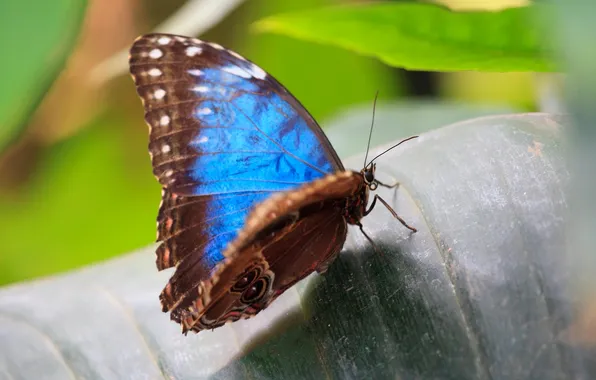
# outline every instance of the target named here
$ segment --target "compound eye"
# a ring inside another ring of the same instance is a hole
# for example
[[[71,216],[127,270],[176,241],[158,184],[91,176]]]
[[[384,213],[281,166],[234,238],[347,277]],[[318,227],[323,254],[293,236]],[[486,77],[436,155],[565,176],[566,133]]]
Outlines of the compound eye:
[[[266,293],[268,289],[268,282],[265,278],[261,278],[256,281],[244,291],[241,297],[241,301],[246,304],[251,304],[255,303],[259,301],[263,298]]]
[[[372,169],[368,170],[367,169],[364,173],[364,178],[367,183],[371,183],[373,182],[375,178],[374,173]]]

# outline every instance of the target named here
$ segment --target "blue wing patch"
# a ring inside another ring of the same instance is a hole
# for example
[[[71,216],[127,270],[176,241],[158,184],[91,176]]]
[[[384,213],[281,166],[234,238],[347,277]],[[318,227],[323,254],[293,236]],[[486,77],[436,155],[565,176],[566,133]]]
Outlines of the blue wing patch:
[[[191,38],[153,33],[137,39],[130,51],[130,69],[145,108],[145,119],[151,130],[149,147],[155,174],[165,191],[158,219],[160,244],[157,261],[160,269],[177,265],[177,270],[170,283],[172,302],[181,298],[184,294],[209,276],[210,271],[223,258],[221,253],[242,227],[251,208],[275,192],[291,189],[335,171],[344,170],[341,162],[320,128],[312,117],[296,99],[278,82],[253,63],[218,45]]]

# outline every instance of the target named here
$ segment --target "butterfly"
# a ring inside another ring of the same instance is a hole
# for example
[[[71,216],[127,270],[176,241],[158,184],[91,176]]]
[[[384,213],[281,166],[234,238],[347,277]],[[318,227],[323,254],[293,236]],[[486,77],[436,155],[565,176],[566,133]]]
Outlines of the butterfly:
[[[162,310],[182,326],[183,333],[213,329],[226,323],[256,315],[287,289],[314,271],[324,273],[340,251],[346,239],[348,224],[359,226],[363,233],[361,219],[368,214],[379,199],[409,230],[416,231],[395,213],[384,200],[376,195],[368,209],[369,191],[385,185],[376,179],[374,159],[359,172],[346,170],[321,128],[303,106],[275,79],[249,60],[217,44],[182,36],[163,34],[148,34],[138,38],[131,47],[129,61],[130,71],[145,109],[145,120],[150,129],[149,150],[155,175],[162,187],[162,199],[157,218],[159,245],[156,252],[158,270],[177,268],[160,295]]]

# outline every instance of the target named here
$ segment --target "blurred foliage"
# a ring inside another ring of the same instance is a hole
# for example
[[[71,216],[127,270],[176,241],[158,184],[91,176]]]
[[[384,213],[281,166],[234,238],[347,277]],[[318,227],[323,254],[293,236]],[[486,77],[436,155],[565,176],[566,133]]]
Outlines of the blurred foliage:
[[[106,58],[130,44],[136,35],[149,32],[152,26],[163,21],[177,4],[151,0],[132,2],[92,0],[89,5],[77,47],[55,85],[47,92],[48,79],[43,85],[39,79],[34,87],[16,86],[0,98],[0,116],[6,117],[15,99],[29,102],[30,106],[17,122],[0,125],[0,135],[10,133],[11,124],[28,126],[24,137],[0,157],[0,284],[53,273],[111,257],[151,243],[155,236],[155,219],[160,196],[159,187],[152,176],[147,149],[147,129],[142,119],[142,108],[129,78],[123,77],[97,88],[87,82],[86,74],[98,60]],[[404,95],[403,72],[390,68],[371,58],[363,57],[337,47],[324,46],[277,35],[253,33],[250,27],[257,20],[277,14],[350,3],[354,1],[307,0],[300,2],[283,2],[275,0],[252,0],[244,3],[217,26],[201,37],[221,43],[252,59],[286,85],[321,122],[340,109],[364,102],[370,104],[377,89],[381,98],[392,99]],[[17,22],[28,26],[26,38],[7,45],[11,57],[19,57],[24,45],[52,52],[53,62],[63,62],[64,44],[78,37],[75,28],[66,28],[80,18],[80,9],[73,5],[68,12],[58,11],[69,1],[52,2],[53,8],[44,13],[44,22],[35,21],[42,11],[23,14]],[[487,90],[481,77],[468,82],[464,73],[461,79],[454,77],[447,87],[439,85],[442,93],[452,97],[454,87],[464,95],[455,97],[467,101],[482,96],[468,88],[478,88],[498,94],[488,100],[493,103],[534,106],[533,88],[529,88],[520,95],[518,76],[503,75]],[[40,68],[31,64],[43,62],[47,79],[58,73],[47,60],[30,58],[28,62],[0,60],[0,72],[18,77],[35,78],[32,73]],[[47,25],[59,23],[69,31],[69,36],[52,44]],[[27,125],[35,102],[45,96],[43,103],[33,116],[34,122]],[[10,28],[5,35],[21,29],[13,21],[2,26]],[[0,15],[11,3],[20,4],[19,0],[5,0],[0,7]],[[531,78],[531,74],[522,74],[522,78]],[[59,21],[68,16],[70,21]]]
[[[0,201],[1,210],[0,229],[3,234],[3,246],[0,258],[0,278],[4,283],[54,272],[100,260],[110,255],[143,246],[150,242],[155,233],[155,216],[160,197],[159,185],[152,179],[150,163],[146,158],[145,135],[124,127],[132,120],[112,115],[100,117],[78,135],[55,146],[43,155],[34,177],[30,181],[25,191]]]
[[[596,204],[593,197],[596,192],[596,178],[593,174],[596,160],[596,110],[593,105],[596,94],[596,77],[593,72],[596,62],[596,45],[589,43],[584,46],[583,42],[591,38],[596,32],[596,25],[593,18],[596,8],[595,3],[578,0],[564,1],[560,0],[555,2],[559,22],[554,24],[556,32],[555,39],[560,49],[568,75],[565,82],[566,103],[574,121],[567,133],[572,149],[567,149],[567,158],[570,164],[572,178],[569,207],[571,211],[566,231],[567,243],[566,255],[570,262],[574,273],[574,288],[581,298],[575,305],[577,312],[576,322],[569,328],[567,340],[592,349],[590,358],[594,359],[596,350],[596,266],[595,248],[596,244]]]
[[[516,7],[526,6],[531,4],[531,0],[430,0],[429,3],[434,3],[445,6],[451,9],[460,11],[477,10],[492,10],[492,11]]]
[[[444,76],[441,82],[439,91],[441,95],[447,98],[456,100],[465,101],[469,103],[486,103],[491,104],[498,103],[505,99],[511,104],[515,104],[527,109],[532,110],[534,106],[534,100],[539,84],[538,76],[528,74],[523,72],[501,73],[467,72],[457,72]]]
[[[49,2],[44,0],[24,1],[9,1],[0,2],[0,35],[5,36],[2,40],[3,57],[0,66],[0,80],[2,87],[0,94],[0,151],[21,132],[30,116],[68,57],[78,35],[86,5],[86,0],[61,0]]]

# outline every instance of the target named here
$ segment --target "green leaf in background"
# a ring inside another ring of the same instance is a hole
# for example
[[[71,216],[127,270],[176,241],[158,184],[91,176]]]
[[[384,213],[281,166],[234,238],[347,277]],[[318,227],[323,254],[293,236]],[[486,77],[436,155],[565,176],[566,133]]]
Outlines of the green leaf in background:
[[[150,243],[155,238],[155,219],[160,197],[160,187],[151,174],[151,168],[146,146],[146,128],[126,129],[126,125],[134,124],[129,119],[112,115],[101,117],[79,134],[52,147],[40,157],[41,164],[28,189],[15,194],[0,194],[0,233],[2,244],[0,255],[0,284],[46,275],[101,260]]]
[[[552,71],[556,68],[549,56],[548,39],[541,38],[542,32],[535,21],[533,7],[514,8],[496,12],[456,12],[436,5],[419,3],[376,3],[378,4],[337,7],[272,16],[258,21],[254,26],[258,31],[282,34],[309,41],[338,46],[366,55],[376,57],[389,65],[414,70],[443,71],[471,70],[490,71]]]
[[[2,86],[0,93],[0,151],[21,132],[31,114],[62,69],[76,41],[86,8],[86,0],[59,0],[55,1],[37,0],[29,1],[5,0],[0,3],[0,35],[2,35],[2,58],[0,62],[0,82]]]

